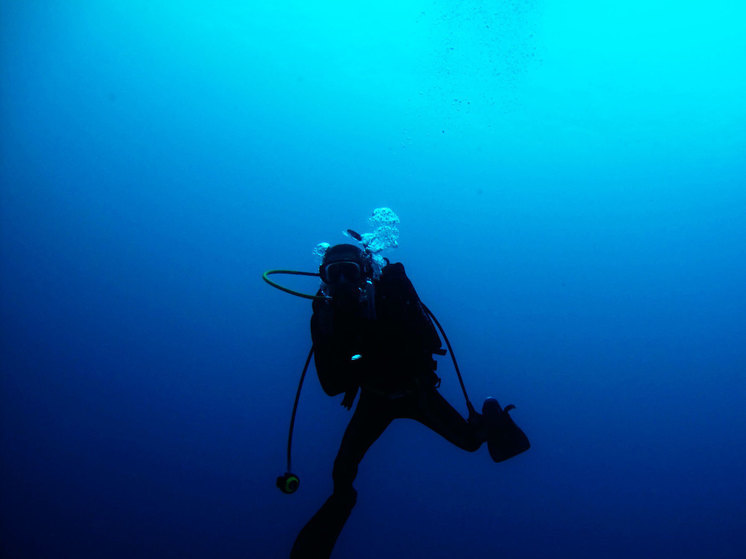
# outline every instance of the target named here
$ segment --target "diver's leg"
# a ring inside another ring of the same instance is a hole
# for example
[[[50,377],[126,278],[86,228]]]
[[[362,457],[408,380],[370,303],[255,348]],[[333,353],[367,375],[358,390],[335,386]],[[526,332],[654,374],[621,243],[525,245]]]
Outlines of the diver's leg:
[[[290,559],[324,559],[329,558],[339,535],[356,502],[356,492],[351,488],[349,492],[332,494],[303,528],[296,539],[290,554]]]
[[[487,431],[480,415],[476,414],[467,421],[453,408],[437,390],[433,388],[422,391],[416,394],[412,405],[408,411],[407,416],[422,423],[436,432],[455,445],[470,452],[476,451],[487,440]]]
[[[357,474],[358,466],[368,449],[380,436],[391,422],[393,418],[389,399],[378,395],[363,391],[354,414],[344,434],[333,468],[334,493],[345,492],[352,489],[352,484]]]
[[[367,450],[383,432],[391,421],[387,408],[386,400],[363,392],[354,414],[346,430],[335,461],[333,470],[334,492],[330,497],[299,533],[290,555],[291,559],[299,559],[303,558],[318,559],[328,558],[345,523],[355,505],[357,494],[352,484],[356,476],[359,464]]]

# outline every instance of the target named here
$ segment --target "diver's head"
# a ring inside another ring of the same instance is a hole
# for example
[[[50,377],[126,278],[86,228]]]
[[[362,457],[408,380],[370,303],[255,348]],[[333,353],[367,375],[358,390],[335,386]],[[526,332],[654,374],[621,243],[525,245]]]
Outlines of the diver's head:
[[[345,286],[356,287],[364,283],[372,277],[372,269],[369,256],[359,247],[349,244],[339,244],[329,248],[326,252],[319,270],[322,281],[333,288]]]

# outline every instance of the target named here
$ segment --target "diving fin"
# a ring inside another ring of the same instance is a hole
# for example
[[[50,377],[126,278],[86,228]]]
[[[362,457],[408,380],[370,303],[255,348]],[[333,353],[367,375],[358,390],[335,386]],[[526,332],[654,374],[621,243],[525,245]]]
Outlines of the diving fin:
[[[487,446],[490,454],[494,462],[501,462],[522,453],[530,448],[530,442],[525,434],[514,422],[509,413],[515,406],[509,405],[503,410],[495,398],[487,398],[483,404],[482,413],[487,430]]]

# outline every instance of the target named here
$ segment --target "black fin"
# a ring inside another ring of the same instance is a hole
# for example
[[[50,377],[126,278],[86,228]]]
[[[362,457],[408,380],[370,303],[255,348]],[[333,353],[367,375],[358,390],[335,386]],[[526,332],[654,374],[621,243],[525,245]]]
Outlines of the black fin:
[[[488,428],[488,450],[494,462],[501,462],[522,453],[530,448],[530,443],[524,432],[514,423],[508,412],[515,407],[511,404],[503,410],[495,399],[489,397],[484,404],[482,413]]]

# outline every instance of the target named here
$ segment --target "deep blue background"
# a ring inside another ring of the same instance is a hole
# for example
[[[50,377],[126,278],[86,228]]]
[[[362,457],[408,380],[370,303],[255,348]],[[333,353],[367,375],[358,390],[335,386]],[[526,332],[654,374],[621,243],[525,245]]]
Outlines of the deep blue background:
[[[259,274],[270,267],[313,270],[312,248],[318,241],[341,242],[346,227],[364,231],[373,208],[388,205],[402,217],[400,247],[389,257],[403,261],[421,296],[448,329],[475,403],[492,394],[518,406],[513,415],[533,440],[533,450],[504,464],[494,465],[485,452],[465,454],[414,422],[395,422],[367,455],[358,477],[359,502],[334,552],[336,557],[739,558],[746,556],[746,113],[746,11],[737,2],[424,0],[360,2],[0,1],[1,93],[0,103],[2,420],[1,550],[4,557],[286,557],[296,533],[331,491],[331,464],[349,413],[322,393],[312,372],[300,405],[294,459],[303,486],[291,497],[272,486],[283,469],[288,418],[300,369],[309,348],[309,303],[266,287]],[[464,413],[464,405],[449,362],[441,359],[442,392]],[[314,280],[290,278],[290,284],[312,292]]]

